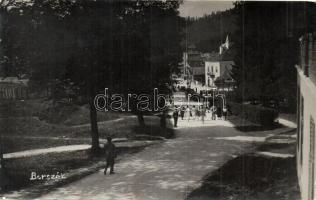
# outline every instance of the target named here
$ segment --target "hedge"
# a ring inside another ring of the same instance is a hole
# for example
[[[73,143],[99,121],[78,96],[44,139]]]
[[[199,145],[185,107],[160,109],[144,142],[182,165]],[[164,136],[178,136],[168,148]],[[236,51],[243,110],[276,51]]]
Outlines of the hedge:
[[[228,102],[227,104],[230,112],[234,115],[236,115],[242,118],[251,122],[259,124],[263,126],[272,126],[274,122],[277,118],[278,116],[278,112],[277,110],[256,105],[247,104],[243,104],[232,102]]]

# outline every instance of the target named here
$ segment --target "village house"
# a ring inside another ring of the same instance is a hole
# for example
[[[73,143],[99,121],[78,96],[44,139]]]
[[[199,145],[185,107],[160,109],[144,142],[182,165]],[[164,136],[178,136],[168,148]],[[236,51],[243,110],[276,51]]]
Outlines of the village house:
[[[315,144],[315,131],[316,109],[316,38],[316,33],[310,33],[302,36],[300,40],[301,47],[300,62],[296,67],[297,71],[297,103],[298,103],[297,110],[297,121],[298,127],[297,132],[297,171],[301,193],[302,199],[311,200],[315,199],[316,176],[315,169],[315,160],[316,162],[315,153],[316,149]]]
[[[211,81],[217,81],[217,83],[220,83],[221,87],[227,87],[227,82],[231,86],[234,81],[231,76],[232,67],[234,64],[233,58],[233,54],[231,49],[231,44],[227,35],[225,42],[219,46],[219,52],[206,53],[202,53],[197,51],[195,45],[189,45],[187,52],[183,52],[183,61],[182,65],[183,67],[181,71],[183,78],[192,82],[197,82],[206,86],[210,86],[214,83]],[[210,76],[211,74],[215,76],[213,80]]]
[[[233,56],[232,52],[230,50],[231,44],[230,44],[228,36],[227,35],[225,43],[221,44],[219,48],[219,52],[217,53],[212,53],[207,56],[205,60],[205,73],[204,71],[205,79],[205,85],[209,86],[213,86],[213,80],[215,85],[216,80],[222,79],[224,82],[228,81],[232,82],[233,80],[231,76],[231,73],[233,65],[234,65]],[[209,75],[213,75],[213,79],[211,76]]]

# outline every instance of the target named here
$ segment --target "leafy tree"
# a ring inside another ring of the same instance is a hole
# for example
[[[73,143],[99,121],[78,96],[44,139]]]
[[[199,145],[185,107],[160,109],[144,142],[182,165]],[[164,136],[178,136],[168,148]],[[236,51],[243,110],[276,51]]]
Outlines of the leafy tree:
[[[313,19],[315,19],[315,4],[309,4],[307,9],[306,3],[288,2],[237,2],[233,11],[238,16],[236,22],[237,29],[232,39],[235,43],[234,47],[237,53],[235,58],[234,77],[237,82],[238,89],[237,92],[239,100],[259,100],[266,104],[271,100],[280,101],[285,98],[292,102],[295,106],[296,82],[296,73],[294,65],[298,63],[297,57],[298,55],[298,39],[304,30],[314,24]]]
[[[236,26],[234,22],[236,17],[236,16],[232,9],[228,9],[230,10],[214,12],[212,14],[208,15],[198,18],[191,18],[193,17],[186,18],[186,26],[184,31],[186,32],[186,37],[184,38],[188,44],[195,44],[198,50],[202,52],[211,52],[213,51],[218,52],[218,48],[220,44],[222,44],[225,40],[227,35],[231,36],[234,32],[236,30]],[[182,42],[185,44],[185,41]]]
[[[6,56],[10,59],[5,70],[10,73],[20,72],[21,62],[30,75],[33,83],[43,87],[58,88],[57,91],[67,87],[70,83],[79,89],[79,94],[86,99],[90,106],[92,150],[97,153],[99,146],[99,138],[97,122],[97,113],[94,103],[94,97],[99,93],[104,92],[104,88],[109,88],[117,93],[123,93],[126,97],[128,93],[141,94],[152,94],[155,87],[162,92],[169,92],[165,84],[170,82],[170,73],[177,68],[181,58],[181,49],[180,45],[183,23],[177,12],[179,1],[126,1],[122,2],[100,1],[89,1],[79,0],[75,1],[65,0],[50,0],[44,2],[35,0],[31,6],[22,6],[11,10],[7,19],[11,22],[18,22],[20,26],[6,26],[5,35]],[[134,105],[132,112],[138,115],[140,124],[144,125],[143,112],[139,112]],[[14,56],[18,56],[20,63],[13,62]],[[53,93],[58,98],[60,93]],[[12,34],[15,38],[12,42]]]

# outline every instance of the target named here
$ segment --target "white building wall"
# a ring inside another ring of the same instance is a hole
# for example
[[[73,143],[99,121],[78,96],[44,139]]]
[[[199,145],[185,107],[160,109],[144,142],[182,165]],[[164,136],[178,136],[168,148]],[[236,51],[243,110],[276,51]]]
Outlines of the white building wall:
[[[214,80],[221,75],[221,70],[220,63],[219,61],[215,62],[210,61],[206,61],[205,64],[205,85],[208,85],[208,83],[212,84],[211,80],[209,81],[210,77],[209,79],[208,73],[211,73],[215,75],[215,76]],[[212,70],[213,67],[213,72]]]
[[[316,177],[313,178],[309,172],[310,146],[310,126],[311,116],[316,122],[316,87],[309,78],[304,75],[301,69],[298,66],[297,68],[299,79],[300,90],[301,94],[304,99],[304,112],[303,117],[304,115],[303,128],[303,143],[301,147],[298,151],[298,156],[300,156],[300,151],[302,151],[303,158],[302,159],[302,167],[299,162],[297,167],[298,171],[298,176],[301,190],[302,200],[309,200],[308,195],[309,197],[309,182],[312,177],[314,181],[313,187],[316,195],[315,187],[316,185],[315,183]],[[315,148],[314,150],[314,155],[316,155]],[[316,162],[315,158],[313,162]],[[316,174],[316,169],[314,169],[314,170]],[[300,158],[296,159],[299,160]]]

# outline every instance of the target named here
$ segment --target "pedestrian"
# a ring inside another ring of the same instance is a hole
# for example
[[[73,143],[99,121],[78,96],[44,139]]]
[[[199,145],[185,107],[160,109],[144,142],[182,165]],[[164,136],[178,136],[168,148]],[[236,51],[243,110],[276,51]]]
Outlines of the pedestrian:
[[[225,106],[223,109],[223,115],[225,122],[227,119],[227,108]]]
[[[181,118],[183,121],[185,112],[185,107],[182,106],[180,112]]]
[[[216,120],[216,107],[214,106],[212,106],[211,109],[212,116],[212,120]]]
[[[186,115],[189,122],[190,119],[190,117],[192,114],[191,110],[188,105],[186,109]]]
[[[115,159],[117,155],[116,154],[116,148],[112,141],[112,139],[111,137],[107,137],[107,142],[105,146],[106,154],[106,166],[104,170],[104,175],[106,175],[108,167],[109,169],[110,167],[110,174],[114,174],[114,169]]]
[[[218,108],[216,111],[217,117],[220,121],[222,118],[222,109]]]
[[[193,104],[192,109],[191,114],[190,112],[191,117],[193,117],[194,121],[196,119],[197,115],[196,116],[197,113],[196,112],[197,110]],[[193,116],[194,113],[194,118]]]
[[[201,114],[202,123],[204,124],[205,117],[206,113],[206,109],[203,105],[202,107]]]
[[[201,112],[201,108],[202,107],[198,106],[195,112],[195,115],[198,121],[200,118]]]
[[[178,109],[176,106],[173,113],[174,123],[174,127],[177,127],[178,118],[179,114]]]

